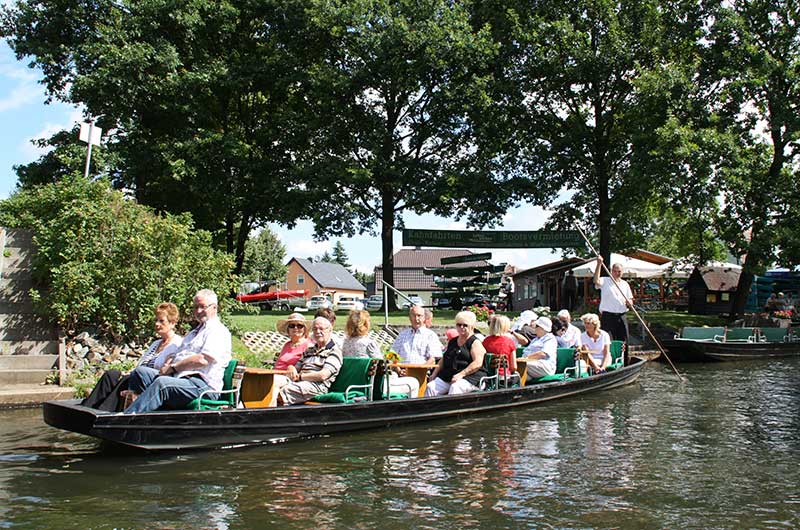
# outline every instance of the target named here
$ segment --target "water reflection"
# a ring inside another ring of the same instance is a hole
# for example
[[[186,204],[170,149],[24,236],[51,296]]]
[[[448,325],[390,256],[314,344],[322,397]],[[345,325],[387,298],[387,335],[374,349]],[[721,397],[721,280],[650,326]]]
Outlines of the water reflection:
[[[744,527],[785,528],[800,525],[800,472],[795,462],[800,457],[799,382],[792,375],[800,365],[795,359],[772,364],[701,365],[685,367],[688,383],[682,385],[662,366],[649,367],[638,385],[530,409],[361,433],[241,450],[155,455],[110,454],[90,439],[44,427],[37,411],[0,412],[0,528],[198,528],[221,529],[286,528],[437,528],[612,527],[645,528],[680,527]]]

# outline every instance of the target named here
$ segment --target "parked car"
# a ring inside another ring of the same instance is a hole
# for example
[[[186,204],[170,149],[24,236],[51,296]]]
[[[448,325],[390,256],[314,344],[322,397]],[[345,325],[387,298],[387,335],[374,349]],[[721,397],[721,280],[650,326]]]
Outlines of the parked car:
[[[409,297],[410,301],[403,299],[402,309],[409,309],[413,305],[420,305],[420,306],[424,305],[424,301],[417,295],[410,295]]]
[[[436,308],[441,309],[448,309],[451,307],[451,303],[449,298],[440,298],[436,300],[435,304],[434,304]]]
[[[368,299],[364,307],[369,311],[377,311],[383,308],[383,295],[371,295]]]
[[[352,310],[356,308],[356,304],[359,303],[359,299],[354,296],[340,296],[338,300],[333,307],[334,311],[348,311]]]
[[[308,302],[307,306],[309,310],[317,310],[321,308],[330,307],[333,305],[330,296],[324,295],[315,295],[310,298]]]

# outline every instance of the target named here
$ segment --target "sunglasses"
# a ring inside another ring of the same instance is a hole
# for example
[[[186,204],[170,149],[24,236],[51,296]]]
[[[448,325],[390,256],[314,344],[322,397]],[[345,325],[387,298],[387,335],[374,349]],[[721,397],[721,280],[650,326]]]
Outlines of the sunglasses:
[[[468,324],[464,323],[457,323],[456,326],[462,328],[468,328],[469,326]]]
[[[288,324],[287,327],[289,329],[301,329],[305,328],[305,325],[301,324]]]

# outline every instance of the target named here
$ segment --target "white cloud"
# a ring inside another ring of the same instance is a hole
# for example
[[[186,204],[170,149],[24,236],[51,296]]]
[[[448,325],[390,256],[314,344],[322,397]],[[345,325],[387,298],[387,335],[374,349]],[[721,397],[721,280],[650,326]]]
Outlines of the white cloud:
[[[19,147],[19,151],[26,161],[30,161],[34,160],[50,150],[49,148],[39,148],[31,142],[34,140],[41,139],[45,139],[62,130],[70,129],[78,122],[83,120],[82,112],[78,108],[73,108],[63,123],[47,123],[35,134],[30,137],[25,139]]]
[[[300,257],[302,258],[320,255],[327,251],[330,253],[333,247],[330,241],[318,242],[310,239],[292,240],[288,240],[282,239],[286,245],[288,257]]]

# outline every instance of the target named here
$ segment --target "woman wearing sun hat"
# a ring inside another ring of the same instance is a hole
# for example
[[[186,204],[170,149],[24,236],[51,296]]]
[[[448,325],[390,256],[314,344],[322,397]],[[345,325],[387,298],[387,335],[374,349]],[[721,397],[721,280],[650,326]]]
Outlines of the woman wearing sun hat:
[[[534,324],[536,336],[524,350],[524,355],[527,359],[527,369],[528,377],[532,379],[554,374],[556,369],[557,344],[557,340],[551,332],[552,328],[552,321],[548,318],[543,316],[538,318]]]
[[[289,341],[285,343],[275,362],[274,369],[279,370],[285,370],[291,365],[295,365],[305,351],[313,343],[309,338],[309,323],[301,313],[292,313],[288,318],[278,321],[277,326],[278,332],[289,337]]]

